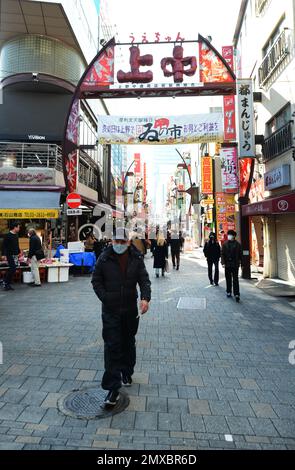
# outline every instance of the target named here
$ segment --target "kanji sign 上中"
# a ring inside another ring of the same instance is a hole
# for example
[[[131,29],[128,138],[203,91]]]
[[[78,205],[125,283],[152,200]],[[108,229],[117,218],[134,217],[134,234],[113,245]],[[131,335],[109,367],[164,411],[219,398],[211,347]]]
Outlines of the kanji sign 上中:
[[[67,192],[77,192],[79,159],[80,129],[80,101],[92,99],[163,97],[177,97],[233,95],[236,93],[236,77],[229,64],[205,37],[199,34],[197,39],[186,40],[180,32],[174,35],[166,34],[156,31],[153,39],[145,32],[139,35],[130,34],[128,42],[116,42],[114,37],[103,46],[90,63],[81,77],[73,95],[66,119],[62,148],[64,174]],[[107,123],[99,137],[101,143],[109,144],[126,143],[183,143],[224,141],[223,125],[219,129],[219,123],[211,117],[211,121],[196,122],[191,120],[179,123],[169,121],[169,126],[157,125],[155,121],[141,121],[141,130],[130,121],[122,123]],[[157,48],[157,55],[151,55],[153,47]]]
[[[239,139],[239,158],[250,157],[255,158],[255,144],[254,121],[253,93],[252,88],[252,79],[238,79],[237,82],[238,110]]]

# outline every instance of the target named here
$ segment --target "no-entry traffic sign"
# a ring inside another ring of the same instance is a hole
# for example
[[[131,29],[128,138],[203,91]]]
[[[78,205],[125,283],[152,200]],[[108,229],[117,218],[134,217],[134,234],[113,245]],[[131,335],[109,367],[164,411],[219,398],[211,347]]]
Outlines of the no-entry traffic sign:
[[[67,197],[66,201],[67,201],[68,206],[73,209],[78,208],[81,204],[81,197],[79,194],[75,193],[70,193]]]

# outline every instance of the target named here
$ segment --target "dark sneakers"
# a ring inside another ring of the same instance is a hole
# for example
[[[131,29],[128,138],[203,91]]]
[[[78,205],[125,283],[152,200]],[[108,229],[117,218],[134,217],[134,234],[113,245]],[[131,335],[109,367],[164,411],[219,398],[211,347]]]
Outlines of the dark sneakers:
[[[120,396],[118,390],[110,390],[106,396],[104,400],[104,404],[110,406],[115,406],[119,400]]]
[[[237,303],[240,302],[240,297],[241,296],[237,295],[235,297]]]
[[[126,374],[123,374],[122,372],[122,385],[126,387],[130,387],[132,384],[132,378],[130,375]]]

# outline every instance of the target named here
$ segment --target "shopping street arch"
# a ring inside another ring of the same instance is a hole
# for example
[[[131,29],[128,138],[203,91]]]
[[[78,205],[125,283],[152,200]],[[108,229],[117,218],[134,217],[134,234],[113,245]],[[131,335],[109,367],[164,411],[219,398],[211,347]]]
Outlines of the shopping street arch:
[[[66,186],[68,192],[76,191],[78,178],[77,174],[79,145],[79,116],[80,100],[86,99],[138,98],[165,97],[222,96],[232,96],[237,94],[237,84],[235,75],[227,60],[220,54],[206,38],[199,34],[197,40],[189,41],[171,41],[147,43],[116,43],[114,37],[96,55],[85,71],[78,84],[73,96],[66,121],[63,144],[63,167]],[[148,123],[141,127],[141,131],[131,143],[159,143],[153,137],[158,130],[150,127],[153,123]],[[245,266],[250,264],[248,253],[249,240],[247,223],[248,219],[241,217],[241,238],[245,240]],[[168,50],[169,56],[161,57],[150,54],[151,48],[161,46]],[[249,145],[248,156],[254,157],[254,134],[244,127],[244,135],[252,138],[252,148],[248,142],[245,148]],[[129,49],[126,54],[129,58],[129,64],[121,66],[120,59],[124,47]],[[252,178],[250,173],[247,189],[242,203],[246,203]],[[159,73],[154,80],[154,68],[160,68],[162,75],[159,80]],[[165,126],[165,117],[158,125],[161,132]],[[176,140],[166,139],[168,144],[180,143]],[[105,140],[99,142],[104,144],[119,143]],[[253,175],[254,163],[254,158],[250,170]],[[247,110],[244,109],[244,122],[247,117]],[[219,142],[225,140],[224,136],[217,138]],[[188,142],[200,143],[200,139]],[[247,272],[244,277],[248,277],[248,268]],[[229,146],[234,143],[229,141]],[[175,138],[180,136],[175,134]]]

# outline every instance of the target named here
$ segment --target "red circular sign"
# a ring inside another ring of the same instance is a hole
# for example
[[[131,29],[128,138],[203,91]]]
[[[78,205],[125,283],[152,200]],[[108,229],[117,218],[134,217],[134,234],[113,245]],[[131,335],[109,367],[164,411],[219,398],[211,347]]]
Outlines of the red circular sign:
[[[78,208],[81,204],[81,197],[79,194],[75,193],[70,193],[67,197],[66,201],[67,201],[68,206],[73,209],[76,208]]]

